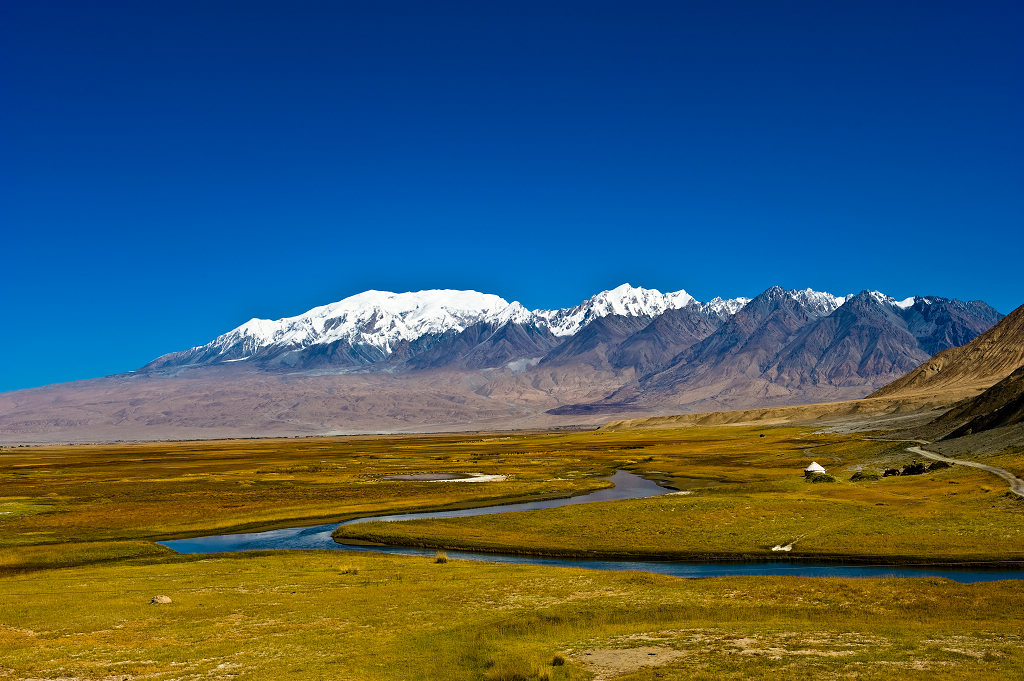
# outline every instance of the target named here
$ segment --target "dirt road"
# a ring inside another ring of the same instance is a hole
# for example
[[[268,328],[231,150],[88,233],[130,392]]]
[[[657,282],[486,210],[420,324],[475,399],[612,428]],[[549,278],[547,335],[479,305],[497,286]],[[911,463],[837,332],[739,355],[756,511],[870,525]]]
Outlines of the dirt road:
[[[907,447],[907,451],[932,459],[960,465],[978,468],[992,473],[1002,478],[1010,483],[1010,488],[1012,492],[1020,496],[1024,497],[1024,480],[1003,469],[971,461],[951,458],[935,453],[924,450],[917,446]]]

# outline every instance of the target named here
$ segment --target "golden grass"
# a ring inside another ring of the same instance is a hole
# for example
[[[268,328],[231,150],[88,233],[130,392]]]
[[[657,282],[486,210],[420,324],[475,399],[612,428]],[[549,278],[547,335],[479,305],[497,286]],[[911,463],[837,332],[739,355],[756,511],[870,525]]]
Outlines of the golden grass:
[[[610,473],[621,461],[615,457],[545,456],[548,445],[559,438],[542,438],[521,450],[517,446],[530,438],[411,437],[406,439],[358,438],[180,443],[62,448],[17,448],[0,457],[0,547],[154,538],[316,522],[386,512],[478,505],[514,500],[566,496],[606,486],[599,478]],[[505,473],[511,478],[502,484],[451,484],[381,480],[388,474],[439,471]]]
[[[566,551],[750,552],[803,532],[793,552],[885,551],[900,556],[950,549],[968,558],[953,540],[1005,558],[1016,550],[999,548],[1001,536],[1019,545],[1022,505],[1003,497],[1001,482],[979,471],[958,468],[913,478],[849,484],[847,468],[906,464],[911,457],[898,444],[789,428],[719,428],[677,430],[313,439],[7,449],[0,467],[0,679],[492,679],[589,679],[617,660],[627,679],[834,678],[1006,679],[1024,677],[1024,592],[1017,581],[962,585],[944,580],[858,580],[763,577],[686,580],[641,573],[614,573],[335,552],[299,552],[180,556],[153,543],[156,538],[318,522],[360,515],[560,496],[597,489],[615,468],[627,467],[693,490],[691,494],[527,513],[391,526],[411,530],[421,539],[443,527],[461,542],[501,530],[500,542]],[[506,482],[461,484],[381,480],[385,475],[444,471],[509,475]],[[841,478],[835,485],[805,485],[799,472],[813,458]],[[631,649],[666,652],[662,666],[627,668]],[[172,598],[166,606],[149,604],[156,594]]]
[[[299,552],[271,554],[238,554],[162,564],[89,566],[0,578],[0,678],[128,679],[217,678],[272,679],[586,679],[590,668],[586,652],[652,646],[682,653],[667,666],[640,672],[630,679],[748,678],[755,675],[781,679],[826,678],[855,672],[857,678],[1017,678],[1024,670],[1024,594],[1016,582],[964,585],[941,580],[852,580],[766,577],[683,580],[655,575],[457,562],[438,564],[425,558]],[[171,604],[150,605],[157,594],[169,596]],[[557,654],[566,664],[551,665]]]

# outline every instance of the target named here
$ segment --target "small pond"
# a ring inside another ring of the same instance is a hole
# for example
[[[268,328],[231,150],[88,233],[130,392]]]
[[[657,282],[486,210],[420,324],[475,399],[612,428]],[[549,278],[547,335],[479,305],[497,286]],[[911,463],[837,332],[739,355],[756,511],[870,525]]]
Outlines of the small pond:
[[[401,474],[382,476],[380,480],[413,481],[441,481],[460,480],[472,478],[473,476],[465,474],[455,473],[422,473],[420,474]]]

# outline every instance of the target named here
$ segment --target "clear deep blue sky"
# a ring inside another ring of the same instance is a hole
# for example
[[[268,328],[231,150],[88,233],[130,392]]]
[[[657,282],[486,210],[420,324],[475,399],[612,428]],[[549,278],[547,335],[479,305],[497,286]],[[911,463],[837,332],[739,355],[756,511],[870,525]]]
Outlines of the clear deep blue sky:
[[[286,317],[367,289],[477,288],[535,307],[564,307],[623,282],[666,290],[684,288],[700,299],[755,294],[772,285],[847,293],[871,287],[901,298],[918,293],[987,301],[1004,313],[1024,302],[1024,171],[1023,10],[1020,2],[522,2],[4,2],[0,16],[0,221],[4,242],[0,283],[0,391],[130,370],[161,354],[199,344],[253,317]]]

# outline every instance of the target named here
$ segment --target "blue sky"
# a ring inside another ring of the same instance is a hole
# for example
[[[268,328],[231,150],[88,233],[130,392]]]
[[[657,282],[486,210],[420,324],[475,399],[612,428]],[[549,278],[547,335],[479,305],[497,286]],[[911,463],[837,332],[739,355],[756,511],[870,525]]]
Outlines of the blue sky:
[[[509,2],[236,2],[6,3],[0,13],[3,106],[0,111],[0,212],[5,256],[0,284],[0,391],[130,370],[165,352],[200,344],[253,316],[284,317],[368,289],[476,288],[536,307],[564,307],[625,281],[662,290],[685,289],[700,299],[755,294],[774,284],[847,293],[872,287],[900,298],[918,294],[985,300],[1004,313],[1024,302],[1019,266],[1024,248],[1024,91],[1022,82],[1024,11],[1019,3]]]

